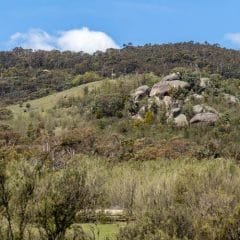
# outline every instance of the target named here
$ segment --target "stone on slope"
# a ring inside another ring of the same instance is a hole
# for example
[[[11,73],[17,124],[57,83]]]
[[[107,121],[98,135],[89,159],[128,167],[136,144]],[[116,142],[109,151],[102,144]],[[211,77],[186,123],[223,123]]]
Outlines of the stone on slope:
[[[137,102],[138,101],[145,96],[147,96],[149,94],[150,90],[150,89],[147,85],[143,85],[143,86],[138,87],[132,95],[134,102]]]
[[[174,119],[174,123],[177,125],[175,126],[182,127],[188,126],[188,124],[187,117],[183,114],[181,114],[179,115],[175,118]]]
[[[166,76],[161,80],[163,81],[167,81],[180,80],[180,73],[179,72],[177,73],[173,73]]]
[[[210,112],[206,112],[202,113],[199,113],[194,116],[190,121],[190,124],[199,123],[199,122],[212,123],[216,122],[218,119],[218,114]]]
[[[166,84],[164,83],[166,82],[160,82],[156,84],[152,87],[152,88],[150,92],[150,97],[157,96],[162,97],[170,92],[171,88],[170,85]]]
[[[210,79],[208,78],[200,78],[200,87],[205,88],[207,87],[210,81]]]
[[[232,95],[224,93],[224,97],[227,102],[232,103],[239,103],[240,101],[238,98]]]
[[[193,113],[196,114],[202,113],[204,110],[203,106],[201,105],[197,105],[193,106]]]
[[[208,112],[218,114],[217,110],[216,110],[213,108],[209,106],[202,104],[197,104],[199,105],[194,105],[193,108],[193,113],[196,114]]]
[[[155,84],[152,88],[150,93],[150,97],[157,96],[162,97],[170,93],[171,89],[175,89],[179,88],[183,89],[185,88],[189,88],[190,86],[187,82],[178,80],[173,80],[171,81],[160,81],[160,82]]]

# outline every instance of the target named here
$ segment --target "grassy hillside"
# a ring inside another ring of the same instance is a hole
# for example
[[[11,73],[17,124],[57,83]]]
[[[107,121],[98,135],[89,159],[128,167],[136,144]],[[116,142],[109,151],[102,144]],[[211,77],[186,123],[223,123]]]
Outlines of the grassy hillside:
[[[13,111],[15,116],[23,112],[24,108],[28,102],[31,106],[31,111],[39,111],[52,109],[60,99],[64,98],[75,97],[82,97],[84,93],[84,88],[86,88],[87,87],[89,91],[93,90],[93,89],[101,87],[102,84],[107,81],[112,82],[115,80],[109,80],[105,79],[97,82],[94,82],[85,84],[75,87],[71,88],[67,90],[56,93],[40,98],[34,100],[30,100],[26,102],[22,103],[22,107],[20,107],[20,104],[9,105],[8,107]]]

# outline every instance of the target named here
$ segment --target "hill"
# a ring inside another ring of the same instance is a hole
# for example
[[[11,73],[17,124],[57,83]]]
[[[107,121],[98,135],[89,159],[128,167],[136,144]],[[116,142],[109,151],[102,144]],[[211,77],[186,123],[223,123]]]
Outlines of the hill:
[[[52,51],[51,52],[26,50],[17,48],[9,52],[0,52],[0,67],[1,71],[0,86],[0,96],[3,101],[11,102],[32,99],[41,97],[57,91],[62,91],[83,83],[89,82],[89,75],[83,75],[90,72],[90,79],[98,80],[104,77],[112,77],[129,74],[140,73],[153,73],[158,76],[168,74],[174,67],[186,67],[195,70],[199,70],[222,75],[225,78],[240,78],[240,55],[239,51],[222,48],[217,45],[202,44],[190,42],[186,43],[154,45],[149,44],[137,47],[130,45],[125,46],[123,49],[119,50],[110,49],[105,52],[97,52],[92,55],[81,53]],[[73,81],[75,76],[82,75],[79,80]],[[91,75],[94,71],[95,76]]]

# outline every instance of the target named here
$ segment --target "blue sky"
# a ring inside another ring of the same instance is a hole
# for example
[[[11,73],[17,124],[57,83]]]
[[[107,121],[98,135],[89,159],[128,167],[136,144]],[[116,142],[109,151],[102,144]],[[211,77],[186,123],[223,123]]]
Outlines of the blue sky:
[[[86,44],[88,44],[88,39],[92,37],[92,45],[97,41],[103,48],[106,46],[121,46],[125,43],[131,42],[135,45],[142,45],[146,43],[165,43],[191,40],[201,42],[207,41],[211,43],[218,43],[224,47],[240,49],[240,14],[238,13],[240,9],[240,0],[234,0],[134,0],[22,0],[1,0],[0,5],[0,49],[3,50],[19,45],[26,47],[40,48],[42,45],[46,48],[57,48],[61,50],[67,50],[67,47],[73,50],[86,49]],[[80,43],[85,37],[85,43]],[[35,43],[40,40],[41,44]],[[96,46],[97,49],[102,47]]]

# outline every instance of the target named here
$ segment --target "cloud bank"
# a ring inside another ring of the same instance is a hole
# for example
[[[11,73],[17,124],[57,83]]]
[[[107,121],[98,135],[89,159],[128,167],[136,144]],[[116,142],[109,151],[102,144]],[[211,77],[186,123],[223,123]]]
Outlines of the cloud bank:
[[[104,51],[109,48],[119,48],[119,47],[110,36],[103,32],[97,31],[92,31],[85,27],[80,29],[74,29],[72,30],[59,32],[56,36],[48,34],[48,33],[40,29],[32,29],[25,33],[18,32],[12,35],[10,39],[10,46],[13,47],[19,46],[25,48],[30,48],[34,50],[47,50],[47,51],[55,49],[62,51],[70,50],[76,52],[82,51],[87,53],[92,54],[97,51]]]
[[[230,41],[231,41],[231,43],[235,44],[239,46],[240,46],[240,33],[229,33],[225,35],[225,38]]]

